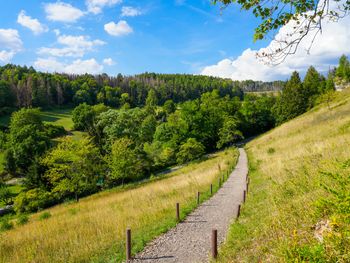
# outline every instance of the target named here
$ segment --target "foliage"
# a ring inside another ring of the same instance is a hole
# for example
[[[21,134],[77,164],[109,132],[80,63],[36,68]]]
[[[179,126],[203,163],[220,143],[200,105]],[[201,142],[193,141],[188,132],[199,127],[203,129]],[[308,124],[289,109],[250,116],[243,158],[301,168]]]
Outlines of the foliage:
[[[0,80],[0,108],[13,106],[15,99],[14,95],[12,91],[9,83],[3,80]]]
[[[14,208],[17,213],[31,212],[35,212],[39,210],[47,207],[53,204],[54,203],[54,199],[52,195],[48,192],[43,189],[39,188],[35,188],[25,192],[21,192],[15,199],[14,204]]]
[[[243,10],[251,10],[256,18],[261,19],[261,23],[255,28],[254,40],[260,40],[268,37],[269,33],[274,37],[280,28],[288,24],[291,29],[287,32],[285,37],[274,39],[275,45],[270,49],[259,53],[262,57],[266,57],[274,63],[282,63],[287,55],[295,54],[302,40],[308,35],[310,35],[311,43],[309,43],[309,49],[311,49],[313,43],[318,33],[322,31],[322,21],[335,22],[347,16],[350,10],[350,1],[331,0],[315,1],[296,1],[292,0],[278,1],[269,0],[265,1],[245,0],[211,0],[215,3],[221,3],[225,6],[236,3],[240,5]]]
[[[12,203],[12,199],[13,197],[11,192],[7,186],[3,184],[0,184],[0,203],[2,203],[6,205],[10,205]]]
[[[50,123],[44,123],[44,127],[46,134],[49,138],[55,138],[60,137],[66,135],[67,135],[67,131],[65,130],[63,126],[57,125]]]
[[[47,212],[43,212],[41,215],[40,213],[39,220],[43,220],[47,219],[51,217],[51,213]]]
[[[219,135],[220,139],[217,143],[217,148],[221,148],[224,146],[228,146],[235,142],[239,141],[239,140],[243,139],[243,137],[242,132],[238,130],[239,123],[238,122],[236,118],[232,117],[227,117],[229,118],[226,118],[222,127],[219,131]]]
[[[108,166],[110,170],[110,175],[109,173],[108,180],[109,184],[114,185],[118,183],[124,184],[125,180],[133,180],[138,178],[142,175],[142,171],[141,164],[139,160],[135,149],[133,149],[133,142],[129,138],[125,137],[126,138],[117,139],[112,145],[111,154],[107,158]]]
[[[39,110],[35,109],[22,109],[12,114],[10,124],[10,129],[7,140],[6,149],[6,167],[9,172],[16,173],[25,174],[36,158],[45,152],[50,147],[50,142],[45,132],[45,128],[40,118]]]
[[[26,214],[22,214],[18,216],[17,221],[17,225],[24,225],[29,222],[29,218]]]
[[[1,220],[0,223],[0,232],[10,230],[14,227],[12,222],[10,222],[8,218],[5,218]]]
[[[74,197],[77,201],[80,195],[94,192],[98,189],[96,185],[100,174],[101,159],[98,150],[86,138],[79,141],[74,141],[70,138],[65,138],[41,160],[41,164],[46,168],[45,172],[43,176],[47,179],[51,188],[51,192],[53,196],[60,200],[66,197]]]
[[[205,153],[205,149],[203,145],[195,139],[193,138],[189,138],[185,143],[181,145],[179,151],[176,155],[178,164],[179,163],[185,163],[199,158]]]

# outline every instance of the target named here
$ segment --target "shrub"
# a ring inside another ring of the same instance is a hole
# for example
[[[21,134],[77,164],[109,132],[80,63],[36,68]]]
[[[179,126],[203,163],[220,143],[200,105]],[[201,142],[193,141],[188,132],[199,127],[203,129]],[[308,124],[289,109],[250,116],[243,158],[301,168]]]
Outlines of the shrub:
[[[15,211],[18,213],[29,212],[33,212],[37,211],[41,208],[43,208],[48,207],[48,206],[53,204],[54,199],[50,193],[45,191],[45,190],[38,188],[34,188],[36,189],[28,190],[30,191],[20,193],[15,199],[14,206]]]
[[[271,154],[275,153],[275,149],[273,148],[269,148],[267,151],[268,154]]]
[[[6,205],[8,205],[12,203],[12,195],[9,189],[6,185],[0,185],[0,202],[2,202]]]
[[[44,212],[39,216],[39,220],[43,220],[47,219],[51,217],[51,213],[49,212]]]
[[[29,220],[28,216],[24,214],[21,214],[17,219],[17,225],[22,225],[26,224]]]
[[[184,163],[197,159],[202,156],[205,152],[205,149],[203,145],[195,139],[193,138],[189,138],[186,143],[182,144],[179,151],[176,156],[177,158],[177,162],[180,163]]]
[[[1,222],[0,227],[0,231],[5,231],[9,230],[13,228],[13,223],[9,221],[9,220],[7,217],[5,220],[4,218]]]
[[[57,125],[50,123],[44,123],[44,128],[45,126],[46,133],[49,138],[56,138],[62,136],[67,135],[67,133],[63,126]]]

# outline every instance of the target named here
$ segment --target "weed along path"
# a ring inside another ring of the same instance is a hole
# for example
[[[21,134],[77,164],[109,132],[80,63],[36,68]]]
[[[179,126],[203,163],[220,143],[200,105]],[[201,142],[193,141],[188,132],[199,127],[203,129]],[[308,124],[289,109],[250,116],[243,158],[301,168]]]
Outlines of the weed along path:
[[[247,184],[248,165],[246,153],[243,148],[239,149],[240,155],[236,167],[230,175],[228,179],[214,196],[202,204],[173,229],[151,242],[141,253],[135,256],[132,262],[180,262],[184,263],[189,262],[204,262],[209,261],[210,256],[212,233],[213,228],[217,230],[217,240],[218,244],[222,243],[225,239],[231,221],[237,217],[238,211],[238,207],[243,201]]]

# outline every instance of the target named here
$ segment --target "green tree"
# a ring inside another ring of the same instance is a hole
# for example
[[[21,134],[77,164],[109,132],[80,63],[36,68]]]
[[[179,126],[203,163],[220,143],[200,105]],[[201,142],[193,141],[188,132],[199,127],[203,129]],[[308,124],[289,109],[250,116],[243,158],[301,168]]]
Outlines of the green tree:
[[[291,77],[287,83],[278,102],[275,109],[276,118],[278,124],[282,123],[298,116],[306,111],[308,101],[305,95],[301,81],[298,72],[293,72]]]
[[[217,144],[217,148],[219,149],[225,146],[231,145],[231,144],[240,140],[244,138],[243,137],[242,132],[238,130],[239,124],[237,119],[233,117],[227,117],[224,122],[223,126],[219,131],[219,138],[220,138]]]
[[[133,141],[126,137],[115,140],[112,146],[111,154],[107,156],[107,161],[110,171],[108,178],[108,180],[111,185],[115,185],[120,183],[124,185],[124,182],[136,179],[142,176],[141,164],[139,160],[135,149],[133,149]]]
[[[199,158],[205,153],[205,149],[203,145],[195,139],[193,138],[189,138],[185,143],[181,145],[179,151],[176,156],[177,158],[177,162],[180,163],[185,163]]]
[[[323,92],[323,88],[321,75],[319,74],[313,66],[310,66],[305,76],[303,83],[303,88],[305,99],[307,100],[307,104],[308,108],[311,108],[314,104],[317,97],[317,96]]]
[[[93,123],[94,113],[92,106],[89,105],[85,103],[83,103],[78,106],[72,111],[72,118],[74,125],[74,129],[84,131],[88,131],[90,127],[91,127]]]
[[[14,105],[15,99],[15,97],[12,91],[9,83],[5,81],[1,80],[0,81],[0,108],[3,107],[12,107],[16,105]]]
[[[339,60],[339,64],[336,70],[335,75],[339,78],[347,82],[349,82],[350,80],[350,64],[347,57],[348,56],[342,55]]]
[[[167,114],[168,115],[175,112],[176,108],[176,106],[174,102],[172,101],[174,100],[167,100],[166,102],[165,100],[165,104],[164,102],[163,108]]]
[[[97,189],[97,182],[100,176],[101,170],[101,158],[97,148],[92,145],[89,140],[83,139],[79,141],[75,141],[70,138],[65,138],[41,160],[41,163],[46,169],[44,176],[52,187],[51,191],[53,195],[60,199],[73,196],[78,201],[80,195],[95,192]]]
[[[40,118],[40,112],[36,109],[22,109],[12,114],[9,127],[10,129],[6,146],[6,166],[9,172],[16,173],[25,174],[36,158],[41,156],[50,146],[50,141],[46,134],[44,125]]]

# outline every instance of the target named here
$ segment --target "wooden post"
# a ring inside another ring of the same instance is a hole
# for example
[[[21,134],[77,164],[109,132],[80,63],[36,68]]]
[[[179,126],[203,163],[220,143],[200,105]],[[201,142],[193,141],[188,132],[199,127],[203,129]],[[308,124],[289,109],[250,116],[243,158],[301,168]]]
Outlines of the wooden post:
[[[246,190],[244,190],[243,195],[243,204],[246,200]]]
[[[197,192],[197,205],[201,204],[200,203],[200,192]]]
[[[213,229],[212,232],[211,244],[212,256],[213,259],[216,259],[218,255],[217,242],[217,230],[215,229]]]
[[[179,203],[176,203],[176,216],[177,222],[180,222],[180,208]]]
[[[218,166],[218,170],[221,171],[221,167],[219,163]]]
[[[239,218],[240,214],[241,205],[239,204],[237,209],[237,213],[236,218],[237,220]]]
[[[219,178],[219,188],[221,185],[221,178]]]
[[[211,183],[210,188],[210,193],[212,196],[213,192],[213,185]]]
[[[126,260],[129,261],[132,259],[131,254],[131,229],[128,228],[126,231]]]

